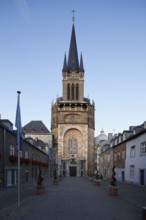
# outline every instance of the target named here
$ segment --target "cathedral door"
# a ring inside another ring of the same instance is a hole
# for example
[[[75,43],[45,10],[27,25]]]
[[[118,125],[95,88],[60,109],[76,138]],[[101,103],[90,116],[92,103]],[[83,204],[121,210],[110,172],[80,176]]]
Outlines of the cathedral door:
[[[70,176],[76,176],[76,166],[71,166],[70,169]]]

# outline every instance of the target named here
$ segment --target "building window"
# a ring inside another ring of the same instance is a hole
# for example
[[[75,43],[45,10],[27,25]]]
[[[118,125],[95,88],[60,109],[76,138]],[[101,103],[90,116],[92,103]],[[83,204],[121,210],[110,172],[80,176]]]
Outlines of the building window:
[[[120,151],[118,151],[118,160],[120,160]]]
[[[77,139],[72,137],[73,138],[69,138],[68,143],[68,152],[71,154],[76,154],[77,152],[77,147],[78,149],[77,143]]]
[[[9,152],[9,154],[10,156],[15,155],[15,149],[13,145],[10,145]]]
[[[146,142],[142,142],[144,143],[141,143],[140,154],[141,156],[145,156],[146,154]]]
[[[116,152],[114,155],[114,161],[116,161]]]
[[[67,99],[70,100],[70,84],[67,84]]]
[[[119,136],[118,144],[119,143],[121,142],[121,136]]]
[[[65,162],[63,160],[63,169],[66,169]]]
[[[22,151],[20,151],[20,158],[22,158]]]
[[[25,158],[28,159],[29,158],[29,154],[28,151],[25,151]]]
[[[81,160],[81,169],[83,169],[84,165],[83,167],[84,162],[85,161]]]
[[[74,84],[72,84],[72,100],[74,100]]]
[[[80,85],[76,84],[76,100],[80,99],[79,98],[79,86]]]
[[[130,157],[135,157],[135,146],[131,146],[130,151]]]
[[[122,159],[125,159],[125,151],[123,149],[122,154]]]
[[[130,165],[130,177],[133,178],[134,178],[135,168],[135,166],[134,165]]]
[[[115,142],[114,145],[117,145],[117,138],[115,138]]]
[[[108,152],[108,159],[106,160],[110,161],[110,154]]]

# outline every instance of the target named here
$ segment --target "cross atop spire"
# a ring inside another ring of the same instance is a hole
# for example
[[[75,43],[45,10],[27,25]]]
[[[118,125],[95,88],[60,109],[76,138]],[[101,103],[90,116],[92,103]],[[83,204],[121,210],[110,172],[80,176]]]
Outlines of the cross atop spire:
[[[75,16],[74,18],[74,15],[76,11],[73,9],[72,11],[73,15],[72,20],[74,25]]]

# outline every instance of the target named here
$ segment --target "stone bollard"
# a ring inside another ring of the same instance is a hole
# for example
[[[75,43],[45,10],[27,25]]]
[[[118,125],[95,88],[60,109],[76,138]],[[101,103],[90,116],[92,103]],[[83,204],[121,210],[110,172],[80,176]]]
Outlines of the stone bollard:
[[[146,207],[143,207],[142,210],[142,220],[146,220]]]

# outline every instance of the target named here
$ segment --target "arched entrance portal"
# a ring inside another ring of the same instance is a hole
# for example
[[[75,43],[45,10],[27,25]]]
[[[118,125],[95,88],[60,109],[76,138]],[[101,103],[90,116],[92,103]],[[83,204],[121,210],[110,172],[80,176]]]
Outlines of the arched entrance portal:
[[[75,160],[76,159],[71,159],[69,168],[69,172],[70,176],[77,176],[77,164]]]

